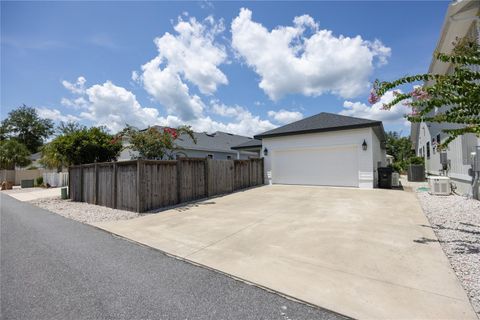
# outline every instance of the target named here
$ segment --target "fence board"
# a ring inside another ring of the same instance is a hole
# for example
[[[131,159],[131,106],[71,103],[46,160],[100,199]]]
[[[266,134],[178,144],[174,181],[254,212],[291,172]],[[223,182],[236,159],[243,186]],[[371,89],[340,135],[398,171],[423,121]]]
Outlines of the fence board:
[[[146,161],[144,169],[143,206],[143,211],[145,211],[168,206],[173,205],[178,203],[177,190],[177,178],[176,161],[166,161],[163,163],[150,162]]]
[[[249,160],[234,160],[234,190],[237,190],[246,188],[250,186],[249,171]]]
[[[125,210],[141,212],[216,195],[228,193],[241,189],[263,184],[263,159],[239,160],[184,159],[173,161],[156,161],[146,160],[110,163],[101,163],[69,167],[69,180],[70,196],[73,201],[84,201],[90,203],[96,202],[100,205]]]
[[[185,202],[202,198],[207,196],[205,170],[206,159],[182,159],[177,162],[180,163],[181,173],[177,178],[180,184],[179,186],[179,202]]]
[[[97,185],[98,189],[97,194],[97,204],[103,206],[110,207],[114,207],[114,179],[113,164],[99,164],[97,169],[98,171],[98,178]]]
[[[117,191],[116,200],[118,209],[132,211],[136,211],[137,209],[137,166],[136,162],[124,164],[118,161],[117,166],[117,185],[116,183]]]
[[[74,201],[78,201],[80,202],[82,201],[81,182],[81,174],[82,168],[80,167],[73,167],[69,168],[69,189],[70,199]]]
[[[64,172],[44,172],[43,175],[43,182],[46,186],[47,182],[50,186],[55,187],[60,187],[67,186],[68,184],[68,173]]]
[[[83,186],[82,191],[82,201],[92,204],[94,203],[95,193],[95,167],[94,165],[90,165],[88,166],[84,166],[83,169],[83,173],[82,182]]]
[[[221,194],[230,193],[234,191],[234,160],[214,160],[208,159],[208,196],[211,196]]]

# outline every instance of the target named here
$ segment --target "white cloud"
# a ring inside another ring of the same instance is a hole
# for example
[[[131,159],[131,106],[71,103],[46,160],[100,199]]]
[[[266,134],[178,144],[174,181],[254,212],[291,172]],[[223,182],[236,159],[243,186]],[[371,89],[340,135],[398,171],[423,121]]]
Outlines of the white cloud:
[[[176,116],[187,122],[202,117],[205,106],[198,95],[191,94],[186,81],[196,85],[202,94],[211,95],[217,90],[218,86],[228,84],[228,79],[218,66],[226,62],[227,56],[226,49],[221,45],[215,42],[215,37],[225,30],[222,20],[217,21],[210,15],[203,22],[199,22],[194,18],[190,18],[186,21],[180,18],[174,28],[176,34],[165,33],[162,37],[158,37],[154,40],[159,52],[156,57],[142,66],[142,74],[132,73],[132,80],[140,82],[151,96],[165,107],[168,114]]]
[[[98,125],[104,125],[114,132],[122,129],[127,124],[142,128],[156,124],[159,120],[159,114],[158,109],[142,107],[137,100],[135,95],[131,92],[122,87],[116,86],[112,82],[108,81],[101,85],[99,84],[94,85],[86,90],[86,95],[88,99],[88,105],[86,110],[79,115],[83,118],[91,121]]]
[[[57,109],[52,109],[44,107],[40,107],[42,108],[36,108],[38,114],[41,118],[45,118],[50,119],[54,121],[62,121],[64,122],[77,121],[81,120],[76,116],[72,115],[64,115]]]
[[[209,120],[205,120],[211,123],[212,128],[216,130],[229,132],[231,133],[250,136],[278,127],[269,121],[254,115],[247,109],[237,105],[233,106],[228,106],[215,100],[211,102],[211,112],[217,115],[228,118],[232,118],[236,121],[225,124]]]
[[[276,121],[281,124],[286,124],[294,122],[302,119],[303,118],[303,114],[299,112],[295,111],[290,111],[282,109],[278,111],[268,111],[268,116],[272,118]]]
[[[219,102],[218,100],[212,100],[210,109],[212,113],[224,117],[237,117],[243,114],[248,111],[242,107],[238,106],[228,106]]]
[[[132,71],[131,75],[131,79],[135,82],[137,82],[140,78],[140,76],[137,71],[133,70],[135,71]]]
[[[70,107],[76,109],[80,109],[88,107],[86,106],[88,105],[86,100],[83,97],[79,97],[74,99],[62,98],[61,100],[61,104],[67,107]]]
[[[197,95],[190,95],[188,86],[182,81],[179,74],[167,66],[162,70],[160,67],[161,61],[161,57],[157,57],[142,66],[143,73],[141,77],[145,90],[164,106],[165,106],[168,113],[178,116],[184,120],[191,120],[201,116],[205,105]]]
[[[232,40],[233,47],[246,62],[261,78],[259,86],[272,100],[276,100],[287,94],[297,93],[309,96],[316,96],[329,92],[347,98],[355,97],[369,87],[368,77],[373,70],[374,60],[378,59],[378,64],[385,64],[391,50],[384,46],[378,39],[372,42],[363,40],[360,36],[352,37],[336,36],[329,30],[319,30],[319,26],[310,16],[306,15],[295,17],[293,26],[280,26],[270,31],[259,23],[252,21],[252,11],[243,8],[231,24]],[[312,35],[307,34],[308,29]]]
[[[101,84],[97,84],[85,89],[83,95],[71,101],[81,100],[85,103],[79,116],[68,120],[87,120],[96,125],[104,125],[112,131],[116,132],[124,128],[127,123],[141,129],[152,125],[159,125],[175,127],[182,125],[191,125],[194,131],[209,132],[221,131],[248,136],[252,136],[275,127],[270,121],[262,119],[241,106],[228,106],[221,103],[217,100],[212,100],[208,108],[204,108],[203,103],[199,115],[186,120],[174,113],[163,117],[156,108],[142,107],[133,93],[122,87],[117,86],[110,81]],[[216,121],[204,113],[206,112],[230,119],[226,122]],[[69,116],[62,116],[59,110],[55,110],[54,118],[65,121]],[[180,98],[188,97],[188,90],[186,95],[180,90],[172,90],[178,93]]]
[[[85,77],[81,76],[79,77],[78,77],[75,83],[72,83],[68,81],[64,80],[62,81],[62,85],[73,94],[83,94],[85,91],[85,85],[86,81]]]
[[[343,105],[344,109],[338,114],[344,115],[375,120],[383,121],[386,125],[393,125],[398,124],[409,125],[409,122],[403,116],[411,111],[411,108],[401,103],[395,105],[389,110],[384,110],[382,105],[391,102],[394,98],[394,91],[387,91],[378,102],[370,106],[366,105],[365,103],[359,102],[345,101]]]

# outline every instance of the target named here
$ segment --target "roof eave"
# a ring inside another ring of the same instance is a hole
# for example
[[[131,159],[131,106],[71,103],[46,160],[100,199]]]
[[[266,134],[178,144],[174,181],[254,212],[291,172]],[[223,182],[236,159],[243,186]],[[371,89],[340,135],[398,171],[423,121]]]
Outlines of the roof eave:
[[[236,150],[243,150],[252,149],[261,148],[262,146],[262,144],[258,144],[260,145],[243,146],[237,146],[231,147],[231,149]]]
[[[313,133],[332,132],[339,131],[356,129],[372,127],[381,126],[383,130],[383,125],[381,121],[375,121],[375,122],[360,124],[345,126],[329,128],[324,128],[304,130],[290,132],[286,132],[267,134],[262,134],[254,136],[255,139],[271,138],[273,137],[286,136],[306,134]]]

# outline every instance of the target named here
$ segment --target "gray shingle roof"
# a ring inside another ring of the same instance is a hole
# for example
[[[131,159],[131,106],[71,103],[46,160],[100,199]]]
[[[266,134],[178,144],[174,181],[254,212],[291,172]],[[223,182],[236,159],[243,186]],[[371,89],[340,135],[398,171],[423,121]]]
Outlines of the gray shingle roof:
[[[193,132],[197,143],[195,144],[189,136],[185,134],[181,135],[175,142],[178,146],[184,149],[195,150],[211,151],[222,152],[234,153],[235,151],[231,148],[248,141],[253,140],[252,138],[218,131],[213,133],[197,132]],[[160,131],[164,127],[156,126]]]
[[[381,126],[383,131],[382,121],[377,121],[346,116],[330,113],[323,112],[318,114],[286,125],[275,129],[270,130],[255,136],[256,139],[260,139],[268,137],[290,135],[319,132],[342,130],[369,127],[374,127]]]
[[[258,139],[250,139],[250,140],[233,147],[231,148],[235,150],[254,148],[257,147],[262,147],[262,141]]]

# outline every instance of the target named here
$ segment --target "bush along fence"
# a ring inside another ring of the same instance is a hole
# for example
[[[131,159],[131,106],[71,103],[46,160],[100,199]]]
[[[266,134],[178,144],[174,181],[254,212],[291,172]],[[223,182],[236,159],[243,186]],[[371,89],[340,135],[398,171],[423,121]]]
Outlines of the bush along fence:
[[[236,190],[264,184],[264,174],[263,159],[238,160],[186,159],[164,161],[150,160],[141,160],[88,164],[69,167],[69,192],[71,200],[131,211],[143,212],[220,194],[230,193]]]

